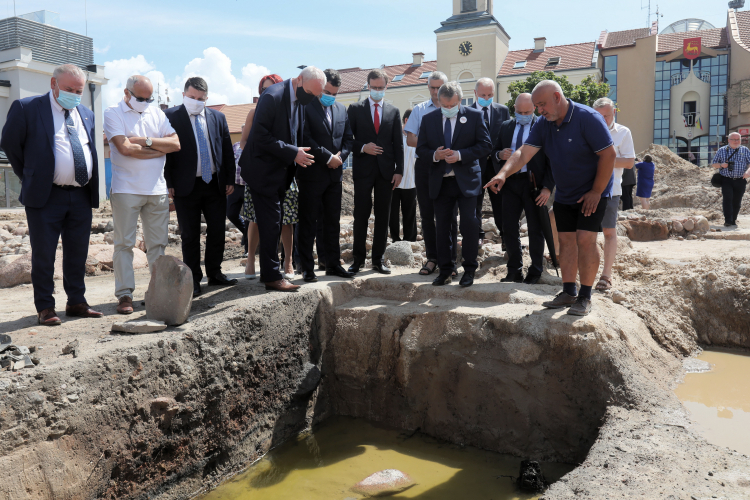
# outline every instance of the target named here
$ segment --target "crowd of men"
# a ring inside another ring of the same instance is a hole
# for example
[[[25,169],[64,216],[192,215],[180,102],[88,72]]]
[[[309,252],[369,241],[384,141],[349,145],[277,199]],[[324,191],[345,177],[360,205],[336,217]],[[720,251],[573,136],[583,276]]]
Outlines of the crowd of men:
[[[111,146],[115,289],[118,314],[133,313],[133,255],[139,216],[150,267],[167,246],[170,197],[174,203],[181,232],[183,261],[193,271],[195,296],[201,293],[201,216],[206,222],[204,265],[209,287],[237,284],[222,273],[228,197],[237,206],[236,188],[252,201],[259,237],[260,275],[266,289],[287,292],[299,289],[281,269],[278,250],[287,190],[294,181],[299,187],[299,221],[297,225],[297,265],[304,282],[315,282],[314,240],[325,255],[325,274],[351,279],[364,268],[368,254],[367,242],[370,217],[374,212],[370,264],[377,273],[390,274],[384,257],[389,229],[393,241],[401,239],[398,210],[403,213],[403,240],[416,241],[416,206],[421,215],[426,261],[418,274],[437,274],[432,285],[449,285],[462,266],[461,287],[473,285],[479,247],[483,243],[482,204],[486,188],[508,257],[508,273],[501,281],[536,284],[544,268],[545,226],[552,215],[557,232],[564,289],[544,306],[568,309],[569,314],[588,315],[600,257],[596,242],[597,233],[605,230],[605,267],[597,289],[607,289],[611,282],[622,171],[633,167],[633,148],[629,130],[615,123],[615,104],[602,98],[592,108],[570,101],[555,81],[541,81],[531,93],[517,96],[513,119],[507,107],[494,102],[495,83],[487,77],[477,81],[472,106],[462,105],[462,86],[435,70],[428,79],[430,98],[402,116],[398,108],[384,100],[390,79],[381,69],[367,74],[368,98],[347,107],[335,101],[342,81],[338,72],[309,66],[296,77],[267,86],[257,102],[247,140],[237,161],[224,114],[206,107],[208,84],[198,76],[186,80],[182,105],[163,111],[154,105],[152,82],[139,74],[128,79],[122,101],[104,111],[104,132]],[[93,209],[99,205],[93,113],[80,104],[86,76],[74,65],[55,68],[50,93],[13,102],[0,142],[22,184],[21,201],[26,207],[32,251],[32,280],[39,324],[59,325],[53,294],[54,259],[58,240],[62,235],[64,287],[67,295],[66,316],[99,317],[102,313],[91,309],[85,299],[84,271]],[[347,270],[341,266],[339,240],[343,164],[351,155],[354,190],[353,262]],[[522,213],[527,217],[531,263],[524,277],[519,225]],[[554,205],[548,216],[547,207],[554,190]],[[456,262],[459,244],[463,262]]]

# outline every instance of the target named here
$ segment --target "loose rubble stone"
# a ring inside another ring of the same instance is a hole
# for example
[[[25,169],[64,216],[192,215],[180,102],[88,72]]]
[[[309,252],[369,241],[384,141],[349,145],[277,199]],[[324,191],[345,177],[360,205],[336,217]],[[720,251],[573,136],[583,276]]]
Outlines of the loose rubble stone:
[[[645,242],[646,241],[659,241],[668,239],[669,235],[669,230],[667,224],[656,221],[649,221],[629,220],[624,223],[627,229],[627,236],[633,241]]]
[[[622,292],[618,290],[613,290],[611,295],[613,302],[620,304],[626,302],[627,300],[627,296]]]
[[[148,333],[161,331],[167,329],[167,324],[162,321],[152,321],[145,320],[141,321],[117,322],[112,324],[111,331],[114,331],[128,333]]]
[[[354,492],[369,497],[392,495],[406,490],[415,484],[414,480],[407,474],[395,469],[387,469],[375,473],[362,480],[350,489]]]
[[[673,222],[672,226],[673,232],[678,233],[682,232],[684,229],[682,223],[679,221],[673,221]]]
[[[191,271],[185,263],[172,256],[162,255],[155,261],[151,274],[151,278],[145,299],[147,315],[150,320],[162,321],[169,325],[179,325],[187,321],[190,311],[193,295],[193,276]]]
[[[693,220],[689,219],[688,219],[682,224],[684,229],[687,231],[693,231],[694,227],[695,229],[695,224]]]
[[[78,352],[77,352],[79,344],[79,340],[75,340],[66,345],[62,350],[62,354],[66,355],[69,354],[73,354],[73,358],[77,357]]]
[[[393,265],[408,266],[412,265],[414,261],[411,243],[407,241],[400,241],[391,244],[386,249],[384,253],[385,259],[389,260]]]

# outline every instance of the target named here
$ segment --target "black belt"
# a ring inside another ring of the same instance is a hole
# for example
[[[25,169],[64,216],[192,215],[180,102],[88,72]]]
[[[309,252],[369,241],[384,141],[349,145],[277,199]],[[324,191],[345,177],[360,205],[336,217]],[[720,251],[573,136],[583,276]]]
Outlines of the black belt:
[[[68,185],[62,185],[54,184],[52,185],[56,187],[65,190],[71,190],[80,189],[84,188],[82,186]]]

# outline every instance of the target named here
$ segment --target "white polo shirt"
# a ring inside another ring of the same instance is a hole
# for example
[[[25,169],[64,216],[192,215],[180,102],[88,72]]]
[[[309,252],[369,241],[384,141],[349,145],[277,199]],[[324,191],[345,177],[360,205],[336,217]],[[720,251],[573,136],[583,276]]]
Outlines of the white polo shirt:
[[[163,172],[166,156],[152,159],[138,159],[122,156],[112,143],[110,150],[112,169],[111,194],[117,194],[160,195],[167,194],[167,187]],[[104,111],[104,131],[110,143],[115,136],[161,138],[174,134],[175,132],[165,114],[157,106],[149,106],[143,113],[139,113],[132,109],[123,100]]]
[[[630,129],[622,125],[615,123],[613,128],[610,131],[616,152],[617,158],[635,158],[635,154],[633,141]],[[622,184],[623,168],[614,168],[614,178],[612,190],[612,196],[622,196]]]

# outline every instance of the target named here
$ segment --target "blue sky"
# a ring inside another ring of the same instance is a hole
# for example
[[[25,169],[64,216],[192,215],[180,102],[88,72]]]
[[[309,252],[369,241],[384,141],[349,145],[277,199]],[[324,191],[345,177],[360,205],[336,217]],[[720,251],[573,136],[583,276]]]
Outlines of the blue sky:
[[[412,52],[424,51],[428,60],[437,57],[434,31],[452,12],[452,0],[329,0],[325,2],[290,0],[261,1],[257,0],[162,0],[113,2],[109,0],[14,0],[17,14],[46,9],[60,13],[60,28],[84,34],[88,19],[88,35],[94,39],[96,64],[107,64],[105,74],[111,79],[104,100],[117,101],[129,73],[140,72],[173,88],[191,73],[199,72],[208,76],[211,104],[247,102],[256,91],[258,78],[270,71],[286,78],[295,75],[299,64],[314,65],[322,68],[369,67],[410,62]],[[602,30],[616,31],[647,26],[646,0],[625,0],[613,2],[586,0],[560,2],[551,0],[523,1],[495,0],[494,14],[511,37],[510,50],[533,47],[533,37],[546,36],[548,46],[595,41]],[[659,3],[660,29],[684,17],[703,18],[718,27],[725,26],[727,1],[693,1],[664,0]],[[13,15],[13,0],[0,0],[0,15]]]

